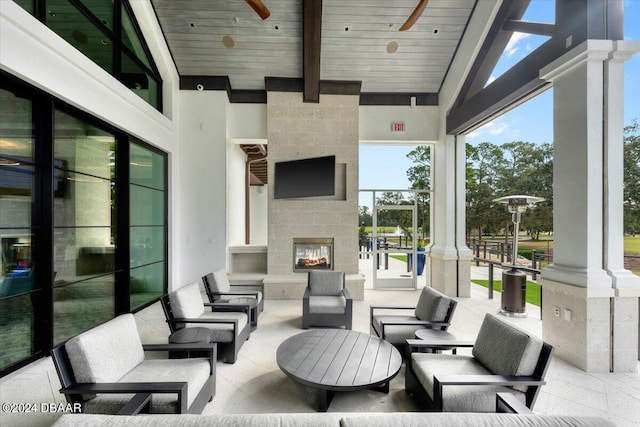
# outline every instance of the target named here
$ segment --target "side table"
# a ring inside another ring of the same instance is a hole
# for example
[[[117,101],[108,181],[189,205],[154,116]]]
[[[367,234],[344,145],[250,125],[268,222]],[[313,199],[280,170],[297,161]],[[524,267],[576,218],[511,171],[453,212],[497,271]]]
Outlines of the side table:
[[[456,342],[457,338],[452,334],[446,331],[426,328],[416,330],[415,335],[416,338],[429,341],[432,346],[430,346],[431,350],[435,352],[439,352],[442,350],[452,350],[452,354],[456,355],[456,346],[450,346],[451,342]]]
[[[188,327],[176,331],[168,337],[168,342],[171,344],[207,344],[211,342],[211,332],[208,328],[198,327]],[[200,357],[208,357],[208,355],[195,351],[169,351],[169,358]]]

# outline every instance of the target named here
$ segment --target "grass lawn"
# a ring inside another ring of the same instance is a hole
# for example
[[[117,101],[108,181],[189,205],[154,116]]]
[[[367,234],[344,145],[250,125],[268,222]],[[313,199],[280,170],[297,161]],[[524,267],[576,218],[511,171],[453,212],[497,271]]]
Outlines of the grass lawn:
[[[393,254],[395,255],[390,255],[390,257],[401,261],[403,262],[407,262],[407,255],[405,254]]]
[[[624,239],[624,251],[625,253],[629,253],[640,254],[640,236],[625,236]]]
[[[540,305],[540,286],[533,282],[527,280],[526,298],[526,302],[530,303],[539,307]],[[488,287],[488,280],[483,280],[475,279],[471,281],[484,287]],[[493,283],[494,291],[501,291],[501,280],[494,280]]]

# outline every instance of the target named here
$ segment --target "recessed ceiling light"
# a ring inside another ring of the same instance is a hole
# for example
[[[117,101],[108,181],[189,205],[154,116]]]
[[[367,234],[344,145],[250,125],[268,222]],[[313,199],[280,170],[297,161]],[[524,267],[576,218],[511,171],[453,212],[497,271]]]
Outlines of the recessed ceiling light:
[[[222,42],[225,47],[230,49],[235,47],[235,43],[234,38],[228,35],[224,35],[222,39]]]
[[[397,41],[392,41],[387,44],[386,49],[387,53],[391,54],[395,53],[398,49],[399,46]]]

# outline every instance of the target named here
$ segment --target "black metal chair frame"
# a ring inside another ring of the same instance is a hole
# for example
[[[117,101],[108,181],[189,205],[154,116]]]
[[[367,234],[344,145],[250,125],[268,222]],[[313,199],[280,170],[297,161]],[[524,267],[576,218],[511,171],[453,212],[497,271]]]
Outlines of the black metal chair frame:
[[[425,328],[438,329],[446,332],[451,323],[451,320],[457,306],[457,301],[450,299],[450,304],[444,319],[442,322],[435,322],[417,319],[415,320],[380,321],[381,331],[379,331],[375,328],[373,318],[374,320],[375,310],[415,310],[417,306],[397,306],[375,305],[370,305],[370,332],[383,339],[385,339],[386,333],[385,328],[389,326],[404,326],[411,325],[422,326]],[[407,354],[406,349],[406,345],[402,345],[403,348],[399,349],[403,355]]]
[[[245,341],[249,339],[250,333],[250,306],[239,304],[229,304],[205,303],[204,305],[211,308],[215,312],[220,305],[224,305],[226,309],[231,305],[237,311],[243,311],[247,316],[247,321],[245,327],[239,330],[238,320],[232,319],[193,318],[176,318],[173,313],[168,295],[162,295],[161,302],[164,313],[171,332],[172,333],[183,328],[186,323],[207,325],[215,323],[222,324],[233,324],[233,333],[234,339],[230,342],[218,342],[218,350],[217,354],[218,358],[226,363],[232,364],[236,362],[238,353]]]
[[[406,362],[405,388],[406,392],[413,395],[415,399],[422,408],[431,411],[443,411],[442,392],[442,387],[452,385],[463,385],[467,386],[480,385],[511,386],[528,386],[525,395],[525,404],[528,409],[532,410],[542,385],[546,384],[544,378],[550,363],[553,351],[553,347],[544,341],[533,375],[527,376],[483,375],[460,375],[454,374],[434,375],[433,398],[432,400],[414,372],[410,353],[424,349],[429,349],[435,347],[426,340],[407,340],[409,352]],[[474,343],[470,341],[446,342],[449,347],[473,347]],[[513,403],[513,398],[508,400]]]
[[[249,296],[258,299],[258,291],[251,290],[245,291],[235,291],[223,293],[212,291],[209,281],[208,274],[203,276],[202,277],[202,281],[210,303],[214,303],[218,302],[222,299],[230,299],[245,296]],[[261,312],[264,310],[264,285],[260,283],[258,284],[232,284],[230,288],[239,287],[260,287],[260,291],[262,294],[262,298],[258,304],[258,311]],[[227,310],[230,311],[238,311],[236,310]]]
[[[345,326],[345,328],[351,330],[352,326],[353,299],[344,282],[344,274],[343,276],[343,294],[346,299],[346,305],[344,314],[336,313],[310,313],[309,298],[311,295],[311,290],[309,286],[309,280],[303,296],[303,305],[302,328],[307,329],[311,326],[327,326],[336,327]]]
[[[106,383],[78,383],[76,379],[64,344],[52,349],[51,355],[62,387],[59,392],[63,394],[69,404],[81,404],[83,409],[86,400],[82,395],[101,394],[111,394],[134,393],[136,394],[117,414],[135,414],[149,411],[152,404],[151,394],[161,394],[173,393],[177,395],[178,407],[178,413],[201,414],[206,404],[212,400],[216,392],[216,360],[217,346],[214,342],[207,344],[143,344],[144,351],[198,351],[207,353],[210,364],[210,375],[206,382],[198,393],[191,406],[187,408],[187,402],[188,382],[128,382]]]

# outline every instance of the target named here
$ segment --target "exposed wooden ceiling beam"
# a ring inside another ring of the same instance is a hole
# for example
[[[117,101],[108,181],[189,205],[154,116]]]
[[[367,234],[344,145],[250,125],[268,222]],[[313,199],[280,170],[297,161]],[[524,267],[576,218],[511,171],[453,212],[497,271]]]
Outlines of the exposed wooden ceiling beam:
[[[303,69],[304,89],[303,98],[304,102],[319,102],[320,86],[320,66],[321,44],[322,10],[322,0],[303,0]]]

